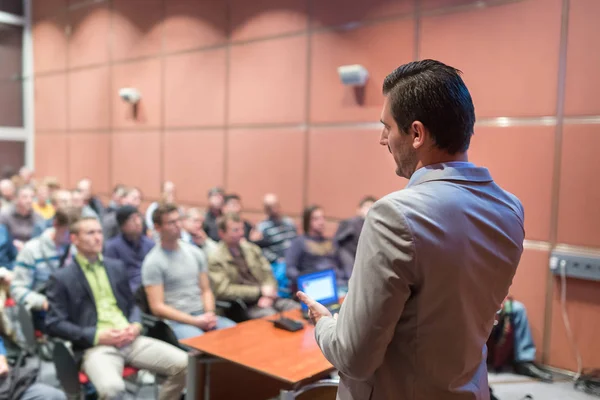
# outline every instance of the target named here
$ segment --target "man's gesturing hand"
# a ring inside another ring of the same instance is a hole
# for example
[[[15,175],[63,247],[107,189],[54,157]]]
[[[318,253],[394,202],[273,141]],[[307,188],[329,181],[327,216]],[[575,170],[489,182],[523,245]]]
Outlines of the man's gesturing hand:
[[[314,300],[301,291],[296,293],[300,300],[308,306],[309,310],[309,316],[312,322],[316,325],[319,320],[323,317],[332,317],[331,312],[324,306]]]

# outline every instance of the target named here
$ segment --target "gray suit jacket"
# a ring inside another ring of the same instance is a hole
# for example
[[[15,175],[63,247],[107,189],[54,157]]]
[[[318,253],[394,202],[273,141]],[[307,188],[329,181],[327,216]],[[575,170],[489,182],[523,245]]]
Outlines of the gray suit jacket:
[[[516,197],[504,191],[494,183],[487,169],[476,167],[472,164],[454,162],[421,168],[413,175],[405,189],[388,195],[374,204],[367,217],[360,237],[356,260],[347,295],[341,308],[338,319],[322,318],[316,325],[316,339],[325,356],[341,372],[338,399],[349,400],[489,400],[486,361],[487,353],[486,342],[491,331],[496,312],[507,294],[522,253],[524,236],[524,215],[522,205]]]

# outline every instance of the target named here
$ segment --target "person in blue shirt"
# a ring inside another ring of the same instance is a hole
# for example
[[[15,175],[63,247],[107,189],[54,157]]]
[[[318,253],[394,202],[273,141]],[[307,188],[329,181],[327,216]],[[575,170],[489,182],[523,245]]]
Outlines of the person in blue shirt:
[[[28,388],[20,399],[21,400],[66,400],[67,398],[64,392],[46,384],[40,383],[35,383]],[[0,335],[0,381],[1,383],[10,371],[6,356],[6,349],[2,338]]]

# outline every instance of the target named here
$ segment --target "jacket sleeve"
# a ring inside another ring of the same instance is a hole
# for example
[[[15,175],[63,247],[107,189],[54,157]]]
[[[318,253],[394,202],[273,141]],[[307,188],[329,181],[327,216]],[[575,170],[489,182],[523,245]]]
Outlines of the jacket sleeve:
[[[9,232],[5,224],[0,224],[0,266],[3,266],[12,271],[17,255],[17,251],[13,243],[13,239]]]
[[[83,328],[70,321],[69,310],[69,304],[73,299],[69,298],[65,283],[61,281],[61,277],[55,274],[50,277],[50,283],[47,292],[47,296],[49,304],[49,309],[45,319],[46,327],[49,334],[72,342],[77,346],[83,348],[88,348],[93,346],[96,332],[96,327],[91,327]]]
[[[113,259],[109,261],[109,258],[105,258],[105,265],[110,262],[113,272],[118,278],[118,294],[123,297],[124,302],[126,309],[122,310],[129,323],[141,323],[141,312],[135,301],[135,299],[130,286],[126,268],[123,262],[117,259]]]
[[[33,290],[35,282],[36,267],[33,255],[30,249],[27,246],[18,254],[14,269],[14,276],[10,288],[12,297],[19,303],[24,304],[27,308],[37,310],[42,308],[43,304],[46,300],[46,296]]]
[[[403,215],[400,204],[392,204],[390,199],[385,198],[374,204],[368,214],[358,248],[356,261],[348,293],[342,305],[337,321],[329,317],[320,319],[316,326],[315,333],[318,344],[326,358],[342,373],[355,380],[363,381],[371,377],[382,363],[388,346],[391,341],[407,300],[411,293],[411,286],[416,282],[414,241],[407,222]]]
[[[260,264],[262,272],[262,276],[261,285],[267,285],[273,287],[277,290],[278,286],[277,280],[275,279],[271,265],[267,259],[262,253],[258,246],[253,246],[253,250],[256,258]]]
[[[246,302],[252,302],[258,300],[261,295],[260,287],[233,283],[228,276],[227,272],[223,263],[218,258],[212,257],[209,260],[209,274],[215,295],[216,298],[220,300],[229,300],[240,299]]]
[[[141,324],[141,311],[135,301],[135,298],[132,292],[129,284],[128,279],[124,279],[122,283],[122,292],[126,297],[126,302],[129,308],[127,318],[130,323],[137,323]]]
[[[106,244],[103,253],[104,257],[114,259],[119,259],[119,255],[117,249],[117,247],[112,240],[109,240]]]

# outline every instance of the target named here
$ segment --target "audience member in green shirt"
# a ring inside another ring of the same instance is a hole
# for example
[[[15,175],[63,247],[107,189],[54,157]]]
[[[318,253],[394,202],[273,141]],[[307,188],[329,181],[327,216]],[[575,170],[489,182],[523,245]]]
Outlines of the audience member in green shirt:
[[[122,261],[102,257],[103,237],[101,225],[96,218],[83,217],[70,227],[71,241],[76,248],[77,252],[71,263],[60,269],[52,276],[47,294],[50,306],[46,321],[49,334],[71,341],[75,353],[84,371],[96,389],[100,399],[120,399],[126,391],[122,375],[123,365],[144,369],[167,378],[161,388],[159,399],[178,399],[185,385],[187,358],[187,353],[164,342],[141,336],[140,314],[130,289],[126,269]]]

